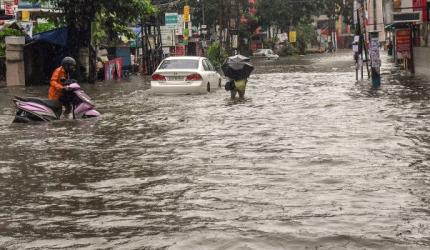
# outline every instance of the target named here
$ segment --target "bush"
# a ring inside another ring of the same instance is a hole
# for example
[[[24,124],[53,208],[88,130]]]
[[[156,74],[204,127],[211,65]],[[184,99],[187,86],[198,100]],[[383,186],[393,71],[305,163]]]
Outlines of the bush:
[[[217,69],[219,69],[222,65],[228,56],[228,55],[224,49],[221,46],[219,42],[214,42],[208,49],[206,53],[206,56]]]
[[[298,50],[289,43],[288,43],[283,47],[282,48],[279,53],[280,56],[288,56],[293,55],[298,53]]]
[[[41,33],[47,31],[53,30],[57,28],[57,26],[53,23],[49,22],[47,23],[40,23],[36,25],[33,31],[34,34]]]

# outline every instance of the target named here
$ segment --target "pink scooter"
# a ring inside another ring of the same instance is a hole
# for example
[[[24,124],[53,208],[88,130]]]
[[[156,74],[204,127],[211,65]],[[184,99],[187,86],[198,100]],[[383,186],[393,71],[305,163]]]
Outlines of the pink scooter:
[[[60,119],[62,112],[62,106],[60,102],[37,98],[32,98],[16,97],[13,101],[17,109],[17,111],[13,123],[25,123],[37,121],[51,121]],[[68,86],[67,90],[64,94],[70,102],[72,106],[73,119],[81,119],[99,117],[100,113],[94,109],[95,106],[88,95],[84,92],[76,81],[69,80],[65,85]]]

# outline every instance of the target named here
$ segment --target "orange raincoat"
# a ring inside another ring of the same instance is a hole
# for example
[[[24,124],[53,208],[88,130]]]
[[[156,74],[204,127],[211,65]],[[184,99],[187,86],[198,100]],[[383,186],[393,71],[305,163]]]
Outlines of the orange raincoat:
[[[49,91],[48,95],[48,99],[51,100],[59,100],[62,95],[62,92],[63,86],[61,82],[62,77],[63,78],[67,79],[66,74],[66,73],[63,67],[58,67],[54,72],[51,78]]]

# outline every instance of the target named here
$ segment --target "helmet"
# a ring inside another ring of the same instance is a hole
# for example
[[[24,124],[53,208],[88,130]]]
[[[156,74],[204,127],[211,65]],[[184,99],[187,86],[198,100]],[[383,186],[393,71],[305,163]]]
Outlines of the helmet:
[[[70,73],[74,71],[76,67],[76,60],[74,58],[70,57],[66,57],[62,60],[61,64],[63,68],[64,68],[66,72]]]

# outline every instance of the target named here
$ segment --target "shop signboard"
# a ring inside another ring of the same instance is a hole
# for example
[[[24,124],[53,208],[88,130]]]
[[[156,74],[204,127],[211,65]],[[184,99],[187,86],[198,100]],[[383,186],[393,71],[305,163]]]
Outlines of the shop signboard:
[[[410,59],[411,57],[411,30],[409,29],[397,29],[396,32],[396,49],[398,56],[399,59],[403,59],[405,58]]]
[[[393,22],[396,23],[404,23],[417,22],[421,22],[422,18],[422,12],[418,11],[414,11],[416,12],[407,12],[393,13]]]
[[[177,28],[178,22],[178,14],[176,13],[165,13],[165,25],[170,28],[175,29]]]

